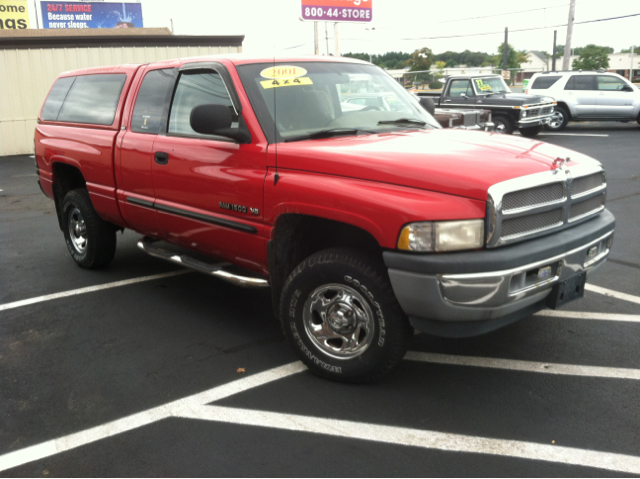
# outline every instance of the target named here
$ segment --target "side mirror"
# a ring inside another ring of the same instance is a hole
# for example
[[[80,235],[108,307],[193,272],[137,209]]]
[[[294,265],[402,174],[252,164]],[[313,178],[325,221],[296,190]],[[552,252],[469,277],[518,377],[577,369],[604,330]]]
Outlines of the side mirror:
[[[231,112],[228,106],[217,104],[206,104],[195,107],[192,111],[190,117],[190,124],[192,129],[198,133],[208,135],[214,135],[227,137],[235,140],[241,143],[250,143],[251,139],[250,134],[245,129],[237,128],[231,128],[232,122],[232,117]]]
[[[434,115],[435,113],[435,106],[434,102],[431,98],[425,97],[420,97],[420,104],[429,114]]]
[[[622,89],[622,91],[627,92],[633,92],[634,90],[631,86],[625,85]]]

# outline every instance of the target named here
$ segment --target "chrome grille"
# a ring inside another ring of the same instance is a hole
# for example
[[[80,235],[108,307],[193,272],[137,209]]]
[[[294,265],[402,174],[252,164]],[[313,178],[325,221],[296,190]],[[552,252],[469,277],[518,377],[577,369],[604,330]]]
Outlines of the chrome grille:
[[[584,177],[578,178],[573,181],[572,188],[572,197],[575,197],[584,193],[595,189],[600,187],[606,183],[606,181],[604,173],[596,173],[598,174],[589,175]]]
[[[502,211],[510,211],[535,206],[543,205],[563,200],[564,198],[564,187],[563,183],[557,182],[547,185],[518,191],[506,194],[503,198],[502,205]]]
[[[580,218],[600,210],[604,207],[605,201],[605,194],[600,195],[578,203],[574,203],[571,207],[569,218],[570,222]]]
[[[565,167],[508,180],[490,187],[488,192],[487,243],[488,248],[509,244],[561,230],[587,220],[603,210],[606,197],[606,180],[603,168],[598,164],[575,164],[570,167]]]
[[[502,224],[501,238],[505,239],[529,233],[537,232],[551,228],[562,224],[564,215],[563,208],[557,208],[557,209],[545,212],[524,216],[504,220]]]

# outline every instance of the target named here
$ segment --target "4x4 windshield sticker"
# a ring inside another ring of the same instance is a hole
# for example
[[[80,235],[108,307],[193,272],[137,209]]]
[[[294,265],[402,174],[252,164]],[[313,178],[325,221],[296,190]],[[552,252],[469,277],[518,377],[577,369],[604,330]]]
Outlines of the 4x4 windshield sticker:
[[[262,81],[259,83],[262,85],[263,89],[267,89],[287,86],[304,85],[311,85],[313,84],[312,80],[308,77],[301,77],[303,78],[283,79],[278,80],[278,79]]]
[[[476,83],[477,88],[481,91],[485,91],[490,90],[492,89],[491,85],[487,84],[484,83],[483,79],[474,79]]]

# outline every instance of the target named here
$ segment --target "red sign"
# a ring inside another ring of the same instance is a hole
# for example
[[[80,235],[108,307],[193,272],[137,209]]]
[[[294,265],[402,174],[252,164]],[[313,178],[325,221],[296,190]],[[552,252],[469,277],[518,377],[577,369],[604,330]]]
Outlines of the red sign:
[[[372,0],[302,0],[302,5],[301,20],[306,21],[350,22],[372,22]]]

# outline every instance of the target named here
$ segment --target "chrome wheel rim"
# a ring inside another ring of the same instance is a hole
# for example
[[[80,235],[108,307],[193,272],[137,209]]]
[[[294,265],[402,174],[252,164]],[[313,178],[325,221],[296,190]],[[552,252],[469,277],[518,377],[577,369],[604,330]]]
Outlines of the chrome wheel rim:
[[[70,212],[69,215],[68,227],[70,240],[74,248],[79,254],[83,254],[86,250],[88,241],[87,236],[87,228],[82,215],[79,209],[74,207]]]
[[[550,121],[549,126],[553,129],[557,129],[561,127],[564,121],[564,117],[563,113],[559,111],[555,111]]]
[[[313,343],[324,353],[336,359],[348,359],[356,357],[365,352],[372,343],[375,330],[373,313],[369,305],[361,294],[351,287],[340,284],[327,284],[315,289],[306,300],[303,311],[303,320],[306,333]]]

